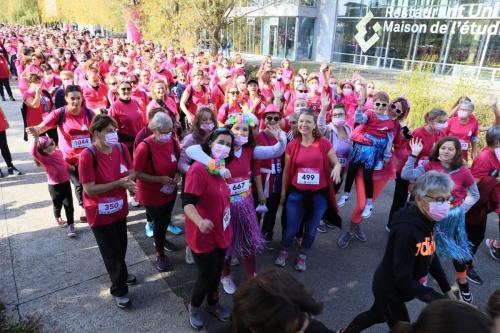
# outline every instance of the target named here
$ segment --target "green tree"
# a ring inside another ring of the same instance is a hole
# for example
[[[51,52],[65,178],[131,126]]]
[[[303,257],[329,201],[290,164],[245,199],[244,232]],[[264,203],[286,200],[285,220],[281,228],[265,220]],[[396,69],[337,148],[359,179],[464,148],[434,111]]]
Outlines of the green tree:
[[[37,0],[2,0],[2,11],[0,14],[0,20],[4,22],[20,24],[21,25],[33,25],[40,24],[42,21],[39,5]]]

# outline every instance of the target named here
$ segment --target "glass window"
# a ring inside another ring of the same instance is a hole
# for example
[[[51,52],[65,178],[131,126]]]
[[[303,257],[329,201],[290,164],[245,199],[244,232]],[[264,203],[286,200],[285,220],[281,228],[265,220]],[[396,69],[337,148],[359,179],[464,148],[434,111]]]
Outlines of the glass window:
[[[316,0],[300,0],[299,4],[302,6],[315,7],[316,7]]]
[[[294,54],[295,48],[294,50],[295,42],[295,30],[296,18],[294,17],[288,17],[287,20],[286,42],[285,58],[294,58]]]
[[[313,44],[314,28],[315,18],[310,18],[300,17],[298,24],[298,34],[296,46],[296,59],[312,59]]]
[[[278,32],[278,53],[277,51],[278,57],[282,58],[285,56],[286,40],[287,19],[287,17],[280,17],[279,19]]]

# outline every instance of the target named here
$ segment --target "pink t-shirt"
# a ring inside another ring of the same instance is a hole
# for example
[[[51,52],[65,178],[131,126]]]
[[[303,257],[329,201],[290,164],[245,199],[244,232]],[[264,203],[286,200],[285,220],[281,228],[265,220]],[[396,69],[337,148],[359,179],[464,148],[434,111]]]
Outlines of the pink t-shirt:
[[[108,104],[108,87],[102,83],[98,85],[97,89],[93,87],[87,82],[82,86],[82,91],[84,100],[87,107],[93,110],[99,109],[103,109],[107,108]]]
[[[328,187],[328,177],[331,176],[325,174],[323,166],[324,166],[323,155],[321,149],[321,140],[315,140],[312,144],[307,147],[301,145],[297,153],[295,164],[291,166],[290,170],[295,173],[292,176],[292,185],[297,188],[304,191],[316,191]],[[287,148],[286,153],[290,156],[292,152],[289,145]],[[330,142],[326,141],[328,148],[328,152],[332,146]]]
[[[416,129],[412,132],[412,138],[418,138],[422,140],[423,148],[421,152],[416,160],[416,165],[422,165],[428,162],[430,153],[434,145],[444,136],[444,132],[440,131],[435,131],[431,133],[429,132],[423,126]]]
[[[48,184],[52,185],[59,184],[66,182],[70,180],[70,176],[68,170],[68,166],[64,160],[62,152],[57,148],[55,150],[52,154],[48,155],[41,154],[37,149],[36,145],[32,144],[31,147],[31,151],[33,156],[41,165],[45,169],[47,176]]]
[[[118,125],[118,131],[119,135],[122,135],[122,142],[128,147],[132,147],[134,142],[135,137],[137,134],[144,126],[143,114],[140,109],[139,105],[135,99],[130,99],[130,102],[126,103],[121,100],[117,100],[113,102],[109,110],[109,115],[117,121]],[[123,136],[127,137],[125,140]]]
[[[467,160],[468,158],[468,151],[471,145],[470,144],[472,141],[477,140],[478,134],[479,124],[475,117],[470,116],[468,121],[466,124],[462,124],[459,117],[458,116],[449,118],[448,123],[447,135],[453,136],[458,138],[461,144],[464,159]]]
[[[424,169],[426,172],[430,170],[435,170],[439,172],[448,173],[452,179],[455,185],[451,193],[453,197],[452,205],[457,206],[461,205],[463,201],[466,197],[468,188],[473,185],[474,181],[473,175],[467,166],[463,166],[456,170],[448,171],[444,168],[440,162],[435,161],[431,161],[425,165]]]
[[[474,177],[475,178],[479,179],[478,183],[482,180],[490,179],[498,177],[500,170],[500,162],[497,158],[495,153],[489,148],[485,146],[474,160],[471,167],[471,172]],[[500,203],[500,183],[496,183],[494,190],[496,194],[497,199],[497,203]],[[497,205],[496,213],[500,213],[500,205]]]
[[[231,114],[237,113],[241,113],[242,111],[240,106],[239,103],[232,104],[230,105],[226,103],[219,108],[217,116],[217,120],[222,123],[225,123],[228,118]]]

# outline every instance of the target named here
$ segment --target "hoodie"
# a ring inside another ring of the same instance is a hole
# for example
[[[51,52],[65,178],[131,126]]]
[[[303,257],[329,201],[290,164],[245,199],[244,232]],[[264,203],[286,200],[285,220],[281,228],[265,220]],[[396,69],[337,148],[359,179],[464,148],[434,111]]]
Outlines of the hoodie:
[[[427,303],[446,296],[427,286],[427,277],[429,273],[438,283],[443,293],[447,292],[451,289],[436,253],[433,232],[435,222],[431,221],[422,214],[415,203],[408,203],[395,213],[388,241],[383,259],[375,273],[373,283],[373,290],[376,297],[389,297],[405,302],[409,301],[415,298]]]

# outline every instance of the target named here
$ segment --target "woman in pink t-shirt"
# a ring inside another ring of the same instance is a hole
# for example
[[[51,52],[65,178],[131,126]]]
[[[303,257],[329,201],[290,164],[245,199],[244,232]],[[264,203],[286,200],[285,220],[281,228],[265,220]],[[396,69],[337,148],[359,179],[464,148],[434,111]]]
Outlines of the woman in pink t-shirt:
[[[242,112],[241,106],[238,100],[239,91],[236,85],[232,84],[226,88],[225,101],[223,105],[218,109],[217,119],[220,125],[223,125],[231,114],[238,113]]]
[[[74,211],[72,193],[71,194],[70,176],[68,170],[71,166],[66,163],[61,152],[57,147],[54,141],[47,136],[41,136],[35,135],[31,151],[36,164],[44,168],[47,174],[49,193],[52,199],[54,216],[57,224],[61,226],[65,224],[61,217],[61,212],[63,205],[66,215],[67,233],[68,237],[76,237],[76,231],[74,225]]]

